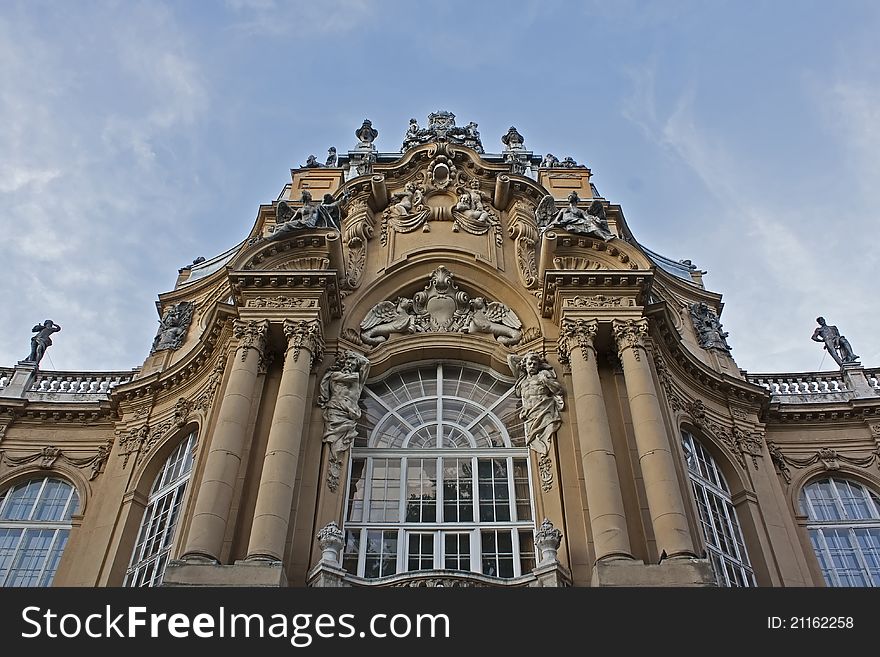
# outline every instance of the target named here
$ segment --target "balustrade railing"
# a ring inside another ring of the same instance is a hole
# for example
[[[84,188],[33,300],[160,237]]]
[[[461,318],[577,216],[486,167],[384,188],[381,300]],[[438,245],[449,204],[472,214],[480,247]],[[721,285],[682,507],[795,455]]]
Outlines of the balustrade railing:
[[[749,382],[759,385],[765,388],[774,396],[798,395],[803,396],[816,396],[818,402],[820,397],[832,394],[850,392],[842,374],[838,372],[806,372],[804,373],[776,374],[747,374],[746,377]]]
[[[137,371],[97,372],[80,372],[42,371],[38,372],[28,392],[45,393],[72,394],[107,395],[114,387],[132,380]]]

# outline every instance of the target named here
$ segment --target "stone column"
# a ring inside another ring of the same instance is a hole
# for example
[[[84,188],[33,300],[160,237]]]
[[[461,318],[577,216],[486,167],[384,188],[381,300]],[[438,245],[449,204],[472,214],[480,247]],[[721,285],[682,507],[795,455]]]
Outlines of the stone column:
[[[323,341],[321,325],[318,320],[288,320],[283,322],[283,330],[288,342],[282,375],[268,439],[247,553],[247,560],[281,561],[286,543],[299,455],[303,437],[310,372],[323,355]]]
[[[648,505],[658,550],[666,553],[669,558],[696,556],[685,512],[685,505],[675,468],[669,437],[666,431],[644,341],[648,331],[647,319],[633,320],[613,320],[613,332],[623,366],[635,437]]]
[[[218,562],[230,511],[235,483],[237,478],[247,437],[247,427],[254,396],[259,365],[265,355],[269,325],[268,320],[250,321],[235,320],[233,334],[239,340],[225,393],[219,407],[217,422],[207,455],[202,481],[196,497],[194,513],[183,556],[184,560]]]
[[[612,440],[596,359],[594,340],[598,330],[598,322],[593,320],[563,318],[559,343],[559,356],[561,361],[568,361],[570,366],[580,449],[596,560],[615,558],[632,558],[621,490]]]

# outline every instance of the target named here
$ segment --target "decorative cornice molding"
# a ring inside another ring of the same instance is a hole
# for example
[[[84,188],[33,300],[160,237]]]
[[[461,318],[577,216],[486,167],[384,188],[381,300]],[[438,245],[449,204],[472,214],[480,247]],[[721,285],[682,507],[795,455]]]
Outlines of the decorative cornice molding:
[[[880,448],[864,456],[848,456],[828,447],[822,447],[810,456],[803,458],[797,458],[785,455],[780,450],[779,454],[783,462],[800,469],[820,462],[826,471],[835,471],[840,469],[842,463],[858,467],[867,467],[877,461],[880,468]]]
[[[589,350],[595,351],[594,341],[598,331],[598,320],[563,318],[561,322],[560,333],[557,345],[559,362],[570,369],[571,363],[571,351],[578,346],[585,361],[589,361]]]
[[[280,296],[274,297],[257,297],[248,299],[245,305],[249,308],[314,308],[319,306],[318,299],[309,298]]]
[[[317,320],[287,320],[283,321],[283,331],[288,341],[286,357],[292,357],[294,361],[297,361],[303,348],[309,351],[310,357],[310,370],[323,359],[324,342],[321,323]]]
[[[582,296],[578,295],[565,300],[564,305],[565,308],[599,308],[620,307],[624,305],[624,297],[618,296],[608,296],[601,294],[590,296]]]

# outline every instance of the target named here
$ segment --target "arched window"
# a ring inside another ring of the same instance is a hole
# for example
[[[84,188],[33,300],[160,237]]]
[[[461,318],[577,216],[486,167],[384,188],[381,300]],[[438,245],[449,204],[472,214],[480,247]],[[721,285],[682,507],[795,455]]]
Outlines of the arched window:
[[[79,499],[75,489],[70,483],[56,478],[42,477],[28,480],[5,490],[0,496],[0,586],[13,587],[36,586],[50,586],[69,536],[72,516],[78,507]]]
[[[161,584],[167,562],[171,549],[184,495],[193,465],[193,453],[196,441],[196,432],[194,431],[176,447],[163,466],[153,485],[144,514],[137,540],[132,556],[131,564],[126,572],[125,586],[156,586]]]
[[[346,540],[343,565],[350,573],[371,579],[403,572],[436,569],[466,570],[507,579],[529,573],[535,566],[534,531],[528,450],[513,388],[513,380],[475,366],[446,363],[406,369],[365,386],[359,436],[353,445],[345,518]]]
[[[754,577],[735,510],[728,487],[723,476],[709,452],[687,431],[682,430],[682,443],[693,492],[708,553],[713,565],[718,586],[755,587]]]
[[[827,585],[835,587],[880,587],[880,497],[872,491],[852,481],[830,477],[809,484],[801,491],[800,504],[802,513],[808,517],[808,530],[811,542]]]

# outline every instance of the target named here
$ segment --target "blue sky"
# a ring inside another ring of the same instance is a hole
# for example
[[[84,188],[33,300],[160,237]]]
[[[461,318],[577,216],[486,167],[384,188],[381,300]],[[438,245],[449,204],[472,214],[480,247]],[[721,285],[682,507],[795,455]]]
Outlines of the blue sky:
[[[409,120],[443,108],[455,113],[459,124],[476,121],[487,151],[500,152],[500,137],[514,124],[532,151],[572,157],[590,167],[601,195],[620,206],[639,241],[674,260],[689,258],[704,271],[707,288],[725,294],[722,321],[739,366],[753,372],[834,369],[834,363],[810,337],[820,313],[846,335],[866,366],[880,366],[875,297],[880,178],[880,4],[869,2],[524,2],[407,2],[387,0],[128,2],[4,2],[0,5],[0,259],[2,263],[0,365],[12,365],[28,353],[31,326],[49,317],[63,326],[42,366],[53,369],[130,369],[147,357],[158,323],[156,295],[173,287],[179,267],[226,250],[247,235],[261,203],[270,203],[310,153],[323,160],[330,145],[348,151],[364,118],[372,119],[380,151],[398,150]]]

